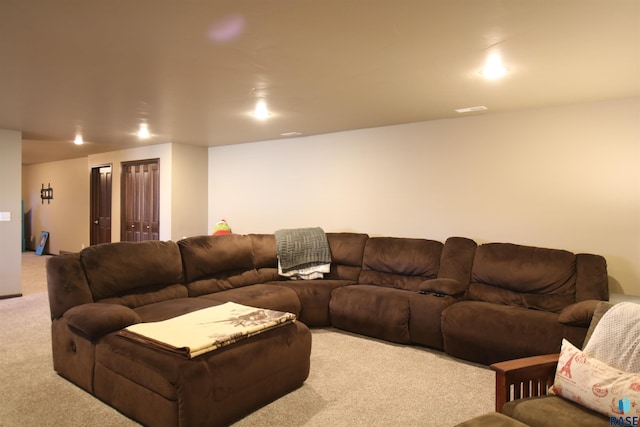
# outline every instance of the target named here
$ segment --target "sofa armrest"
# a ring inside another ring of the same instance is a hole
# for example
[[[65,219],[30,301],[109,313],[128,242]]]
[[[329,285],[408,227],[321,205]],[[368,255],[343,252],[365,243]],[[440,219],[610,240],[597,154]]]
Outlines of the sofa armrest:
[[[496,372],[496,382],[495,386],[496,390],[496,412],[502,412],[503,405],[509,401],[532,396],[542,396],[547,394],[554,381],[559,354],[550,354],[517,359],[501,362],[490,365],[490,368]]]
[[[579,326],[588,327],[590,323],[597,306],[600,301],[596,300],[585,300],[570,305],[566,307],[559,313],[558,320],[560,323],[571,326]]]
[[[96,303],[88,303],[73,307],[65,312],[63,317],[67,322],[69,327],[79,332],[92,341],[109,333],[119,330],[136,323],[140,323],[141,320],[137,313],[128,307],[116,304]]]
[[[455,279],[443,278],[435,278],[437,279],[432,279],[421,282],[418,288],[420,293],[431,293],[439,295],[444,295],[453,296],[461,294],[466,291],[466,285]]]

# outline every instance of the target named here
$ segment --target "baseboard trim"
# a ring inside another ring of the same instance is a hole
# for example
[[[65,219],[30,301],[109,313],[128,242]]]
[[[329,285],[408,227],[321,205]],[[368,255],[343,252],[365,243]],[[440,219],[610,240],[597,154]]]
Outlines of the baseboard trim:
[[[21,297],[24,295],[21,293],[17,293],[19,294],[0,295],[0,300],[5,299]]]

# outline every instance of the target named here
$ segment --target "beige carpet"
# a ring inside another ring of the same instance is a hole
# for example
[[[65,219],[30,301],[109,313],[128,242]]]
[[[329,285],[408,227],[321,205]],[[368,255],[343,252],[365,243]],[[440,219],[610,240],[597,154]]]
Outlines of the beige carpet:
[[[21,283],[23,296],[47,291],[45,265],[47,259],[51,257],[51,255],[45,255],[39,256],[32,252],[22,252],[22,278]]]
[[[418,347],[397,345],[348,333],[331,328],[313,329],[313,343],[310,375],[304,386],[251,414],[235,425],[240,427],[257,426],[450,426],[494,409],[494,374],[486,367],[459,361],[440,352]],[[48,301],[45,292],[44,257],[28,259],[23,265],[23,273],[32,268],[41,270],[22,275],[34,282],[23,288],[24,297],[0,300],[0,373],[0,426],[127,426],[136,424],[59,376],[53,371],[51,360]],[[24,264],[33,262],[34,266],[26,268]],[[31,254],[26,252],[24,260]]]

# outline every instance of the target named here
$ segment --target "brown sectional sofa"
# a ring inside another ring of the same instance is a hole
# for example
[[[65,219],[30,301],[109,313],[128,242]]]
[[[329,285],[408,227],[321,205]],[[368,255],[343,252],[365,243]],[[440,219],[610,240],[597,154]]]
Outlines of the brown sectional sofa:
[[[131,418],[147,425],[226,425],[301,385],[308,376],[311,336],[308,327],[330,326],[394,342],[427,346],[467,360],[488,364],[511,358],[558,352],[563,336],[580,346],[598,300],[608,300],[608,281],[604,257],[502,243],[479,245],[469,239],[454,236],[443,243],[426,239],[374,237],[358,233],[326,233],[332,257],[331,272],[321,280],[289,281],[278,275],[275,236],[267,234],[198,236],[175,242],[114,243],[89,247],[79,253],[51,257],[46,265],[52,321],[54,370]],[[115,332],[134,323],[161,320],[229,301],[296,314],[299,321],[241,341],[189,361],[124,339]]]

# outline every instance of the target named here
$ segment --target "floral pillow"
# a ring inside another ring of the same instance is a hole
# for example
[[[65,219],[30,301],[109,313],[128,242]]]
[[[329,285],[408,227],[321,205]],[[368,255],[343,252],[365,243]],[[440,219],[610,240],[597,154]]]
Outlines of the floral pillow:
[[[589,356],[575,347],[568,340],[563,340],[554,382],[551,391],[555,394],[610,417],[640,416],[640,374],[628,373],[611,367],[603,362]]]

